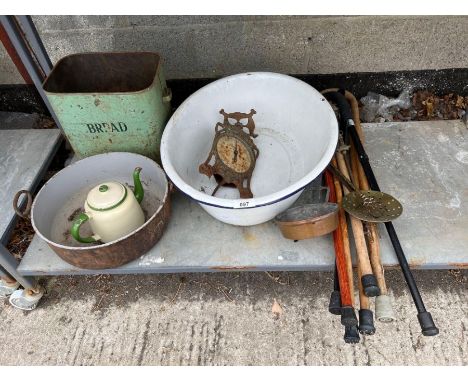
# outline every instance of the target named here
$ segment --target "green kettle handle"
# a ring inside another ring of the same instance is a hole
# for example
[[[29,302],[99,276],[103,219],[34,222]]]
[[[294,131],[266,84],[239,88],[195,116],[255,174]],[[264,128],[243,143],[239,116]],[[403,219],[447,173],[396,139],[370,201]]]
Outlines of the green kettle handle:
[[[81,237],[79,232],[80,230],[81,225],[88,220],[89,220],[89,216],[85,213],[80,213],[80,214],[74,221],[72,227],[70,231],[73,238],[79,242],[84,243],[93,243],[97,241],[99,240],[94,236],[85,237]]]

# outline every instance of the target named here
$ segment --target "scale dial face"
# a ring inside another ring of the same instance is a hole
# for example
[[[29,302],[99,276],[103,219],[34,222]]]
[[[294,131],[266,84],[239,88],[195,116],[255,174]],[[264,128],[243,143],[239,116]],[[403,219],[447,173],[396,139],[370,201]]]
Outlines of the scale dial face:
[[[251,151],[242,140],[232,136],[226,136],[220,138],[217,143],[216,148],[219,157],[224,164],[231,169],[237,173],[243,173],[247,172],[250,168],[253,162],[251,154]]]

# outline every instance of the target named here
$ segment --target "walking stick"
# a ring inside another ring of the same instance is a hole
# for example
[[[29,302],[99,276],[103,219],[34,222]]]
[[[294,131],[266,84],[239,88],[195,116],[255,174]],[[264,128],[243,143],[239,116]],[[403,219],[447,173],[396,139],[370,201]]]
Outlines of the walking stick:
[[[358,321],[352,304],[352,300],[349,286],[352,281],[348,279],[348,274],[346,268],[343,246],[342,234],[340,224],[333,233],[336,261],[336,266],[338,277],[340,294],[341,304],[341,323],[346,326],[357,325]],[[325,177],[326,183],[330,190],[330,197],[329,195],[330,202],[336,202],[336,194],[332,176],[329,171],[325,171]]]
[[[362,276],[362,268],[358,257],[358,262],[357,267],[358,271],[359,293],[360,308],[359,311],[359,324],[358,329],[361,334],[372,335],[375,333],[374,319],[372,310],[370,308],[369,298],[365,295],[362,284],[360,281]],[[354,188],[357,189],[359,188],[359,182],[358,167],[359,163],[354,149],[352,146],[351,151],[351,165],[352,171],[354,178]],[[366,235],[367,241],[367,246],[369,254],[371,258],[371,266],[372,264],[372,259],[371,250],[376,248],[369,246],[369,235]],[[382,274],[376,275],[377,282],[379,285],[379,278]],[[375,275],[374,267],[372,268]],[[374,255],[375,258],[375,252]]]
[[[416,308],[418,312],[417,316],[422,330],[422,334],[426,336],[432,336],[437,335],[439,331],[435,324],[431,315],[426,309],[416,283],[405,256],[392,222],[387,222],[385,225],[396,254],[398,261],[414,302]],[[340,109],[340,113],[345,126],[351,137],[351,139],[356,148],[360,162],[363,168],[371,189],[376,191],[380,191],[379,187],[371,166],[367,155],[357,133],[354,122],[350,116],[349,105],[344,97],[340,92],[326,94],[327,97],[337,102]]]
[[[378,230],[377,224],[368,222],[365,222],[366,233],[369,256],[373,272],[376,278],[380,291],[380,295],[376,297],[375,304],[375,315],[376,319],[382,322],[390,322],[396,319],[395,317],[387,287],[380,255],[380,250]],[[358,183],[357,188],[364,191],[370,190],[369,185],[362,166],[360,162],[354,145],[351,146],[351,158],[355,179]],[[352,112],[356,130],[362,143],[364,142],[364,134],[361,127],[358,102],[352,93],[345,91],[345,97],[351,105]]]
[[[375,313],[376,319],[382,322],[392,322],[395,318],[391,302],[390,296],[389,296],[384,274],[384,269],[381,262],[379,241],[377,225],[374,223],[368,222],[364,222],[364,226],[366,229],[366,234],[368,250],[371,264],[373,272],[376,277],[381,294],[375,298]],[[356,180],[358,180],[359,184],[357,188],[365,191],[370,189],[366,178],[356,152],[354,145],[351,148],[352,165]]]
[[[352,305],[353,307],[355,305],[354,296],[353,272],[353,268],[350,245],[349,238],[348,226],[346,218],[346,213],[341,207],[343,195],[341,184],[335,174],[333,174],[333,178],[334,188],[336,196],[336,203],[340,206],[338,218],[339,218],[339,225],[341,229],[343,244],[344,253],[346,268],[348,276],[350,293],[351,297]],[[332,164],[336,166],[336,159],[334,156],[332,159]]]
[[[353,216],[349,215],[355,243],[357,258],[358,256],[358,263],[362,274],[360,278],[365,295],[369,297],[374,297],[380,294],[380,293],[375,276],[373,275],[366,244],[362,221]],[[336,155],[339,169],[348,181],[351,179],[347,169],[343,155],[341,152],[337,152]],[[344,193],[347,194],[351,191],[344,187]]]
[[[350,294],[353,308],[355,304],[354,299],[353,272],[353,268],[349,240],[349,235],[345,212],[341,207],[342,198],[343,194],[341,184],[337,177],[333,174],[334,189],[336,196],[336,202],[340,205],[339,214],[339,226],[341,230],[343,244],[343,248],[346,266],[346,270],[348,275]],[[360,339],[358,328],[356,324],[345,326],[344,339],[345,343],[359,343]],[[336,158],[332,157],[332,164],[336,165]]]

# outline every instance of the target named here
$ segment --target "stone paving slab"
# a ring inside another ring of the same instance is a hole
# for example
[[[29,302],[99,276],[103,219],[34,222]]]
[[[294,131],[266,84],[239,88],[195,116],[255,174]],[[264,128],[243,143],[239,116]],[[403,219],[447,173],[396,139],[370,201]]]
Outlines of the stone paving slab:
[[[23,189],[30,190],[34,183],[38,181],[38,177],[44,167],[48,165],[48,161],[51,157],[52,153],[56,150],[61,134],[59,129],[24,129],[4,130],[0,129],[0,177],[2,184],[0,188],[0,237],[2,242],[7,238],[8,232],[11,228],[15,218],[15,213],[12,207],[12,202],[16,192]]]

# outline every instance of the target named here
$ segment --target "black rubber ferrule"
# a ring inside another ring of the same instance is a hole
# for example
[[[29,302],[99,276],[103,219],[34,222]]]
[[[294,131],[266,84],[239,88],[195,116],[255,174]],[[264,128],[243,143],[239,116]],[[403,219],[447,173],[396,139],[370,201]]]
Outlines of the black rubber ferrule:
[[[342,313],[340,292],[335,290],[331,294],[329,304],[329,312],[332,314],[337,315],[341,315]]]
[[[375,330],[374,322],[373,313],[371,310],[367,309],[360,309],[359,312],[359,324],[358,328],[360,333],[366,335],[371,335],[375,334],[376,328]]]
[[[439,329],[436,327],[434,322],[430,313],[426,311],[427,312],[420,313],[418,314],[418,318],[420,325],[422,329],[422,334],[425,336],[434,336],[438,334],[439,334]]]
[[[348,343],[355,344],[360,342],[360,336],[358,331],[357,326],[353,325],[355,326],[346,326],[345,329],[344,339],[345,343]]]
[[[367,297],[375,297],[379,295],[380,295],[380,290],[377,284],[377,280],[373,274],[370,274],[362,276],[361,281],[364,292]]]
[[[358,321],[353,307],[349,306],[345,306],[341,308],[341,324],[345,326],[356,326],[358,325]]]

